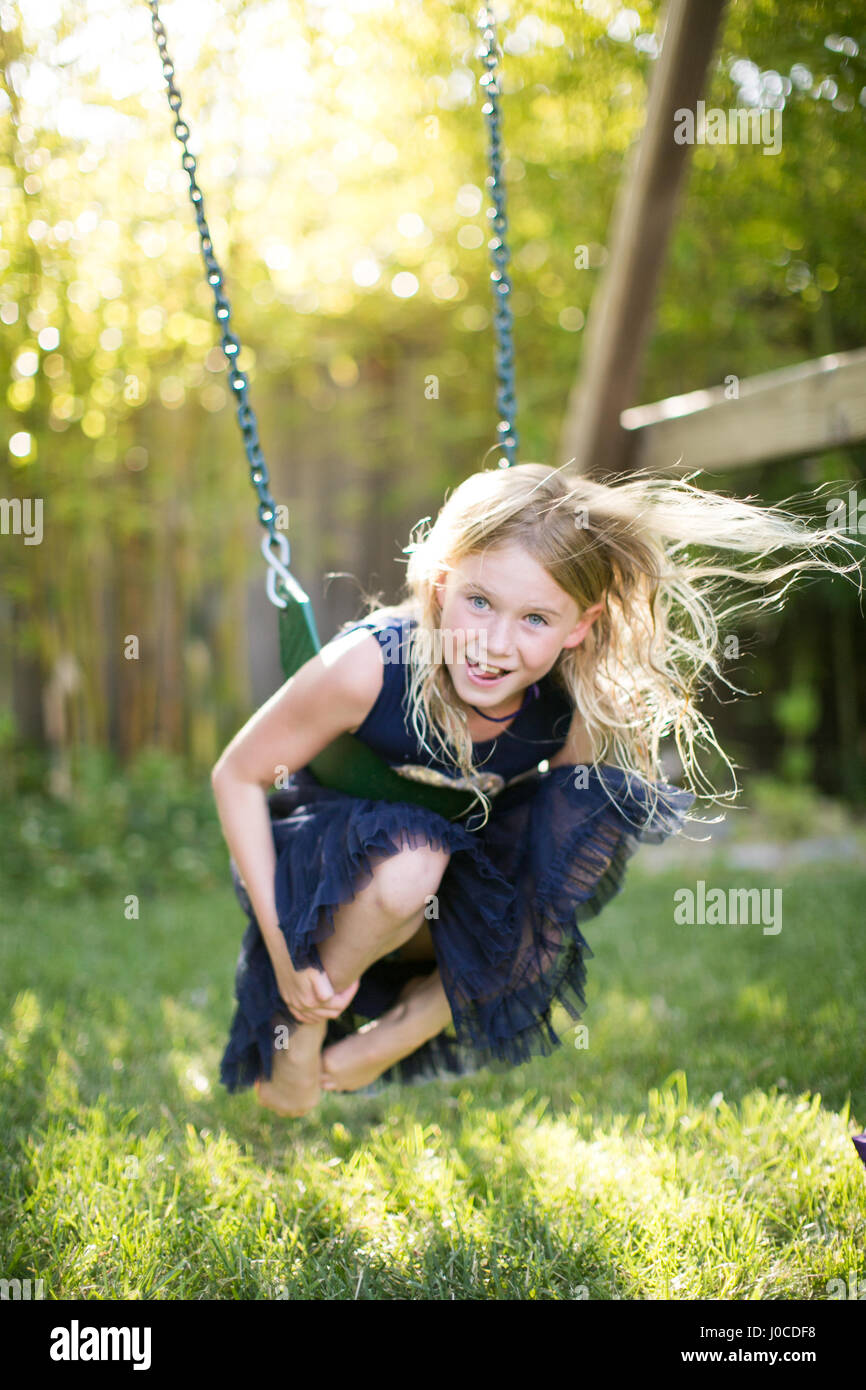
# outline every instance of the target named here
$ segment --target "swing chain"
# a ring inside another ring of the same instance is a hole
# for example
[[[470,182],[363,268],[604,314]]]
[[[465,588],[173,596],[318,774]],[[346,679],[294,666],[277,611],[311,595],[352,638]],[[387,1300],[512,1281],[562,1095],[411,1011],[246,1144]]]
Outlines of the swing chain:
[[[158,10],[158,0],[147,0],[151,13],[153,31],[162,62],[162,67],[168,90],[168,102],[175,115],[174,133],[184,149],[182,165],[189,178],[190,198],[194,209],[208,283],[213,291],[215,320],[221,332],[221,344],[229,369],[229,383],[236,396],[238,422],[241,430],[252,483],[259,497],[258,517],[268,534],[263,538],[262,551],[268,564],[267,589],[269,598],[277,607],[286,607],[286,600],[280,597],[276,587],[278,575],[285,588],[301,601],[306,601],[306,595],[288,571],[290,552],[287,537],[276,529],[276,504],[268,489],[269,473],[259,440],[256,416],[249,402],[247,377],[237,364],[242,344],[230,330],[231,311],[229,302],[223,291],[223,274],[213,252],[213,245],[204,211],[204,196],[196,180],[196,159],[187,147],[191,129],[181,115],[181,94],[174,81],[175,68],[167,50],[167,38]],[[279,558],[273,554],[273,546],[279,551]]]
[[[158,0],[147,0],[151,13],[153,31],[162,62],[170,106],[175,115],[174,134],[183,147],[182,167],[187,172],[208,283],[213,291],[215,320],[221,332],[221,345],[229,367],[229,380],[237,402],[237,414],[254,488],[259,496],[258,517],[268,534],[263,538],[262,551],[268,565],[267,592],[275,606],[286,607],[286,600],[278,595],[277,580],[300,602],[307,598],[288,570],[290,552],[287,537],[276,530],[276,505],[268,489],[269,474],[259,439],[256,417],[248,399],[248,380],[237,361],[242,346],[230,328],[231,308],[223,289],[223,274],[213,252],[213,245],[204,211],[204,196],[196,180],[196,160],[187,145],[191,130],[181,114],[182,97],[174,81],[175,69],[167,50],[167,36],[159,15]],[[485,180],[493,206],[487,212],[495,234],[488,243],[491,254],[494,303],[495,362],[498,382],[497,406],[500,417],[497,432],[504,457],[500,466],[514,465],[519,439],[515,426],[516,406],[514,381],[513,317],[509,301],[511,286],[507,268],[511,254],[505,238],[507,227],[505,182],[502,170],[502,143],[497,66],[500,50],[496,40],[495,17],[488,7],[481,8],[478,20],[483,42],[480,54],[487,70],[480,80],[488,98],[481,110],[487,118],[489,134],[488,164],[491,172]]]
[[[504,457],[499,466],[509,467],[515,463],[519,437],[515,427],[516,405],[514,378],[513,318],[509,297],[512,287],[507,268],[511,253],[505,238],[508,225],[506,213],[506,193],[502,164],[502,126],[499,99],[501,94],[497,66],[502,51],[497,43],[495,15],[486,5],[480,10],[477,23],[482,35],[482,45],[478,52],[487,70],[479,81],[488,96],[481,113],[486,116],[489,134],[488,160],[490,173],[485,182],[493,205],[487,212],[495,235],[488,241],[493,267],[490,278],[493,286],[495,350],[494,355],[498,382],[497,404],[500,420],[496,430]]]

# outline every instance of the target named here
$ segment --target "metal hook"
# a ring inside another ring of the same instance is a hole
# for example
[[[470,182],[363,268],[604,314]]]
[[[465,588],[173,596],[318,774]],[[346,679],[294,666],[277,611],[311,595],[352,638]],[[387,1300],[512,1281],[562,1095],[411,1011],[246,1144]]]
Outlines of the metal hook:
[[[261,551],[269,567],[266,583],[266,589],[271,602],[280,609],[288,606],[287,600],[280,598],[276,590],[276,580],[278,575],[289,594],[299,603],[309,603],[309,598],[287,568],[290,556],[290,550],[287,538],[281,533],[265,534],[262,539]],[[275,541],[281,553],[279,559],[272,554],[270,547]]]

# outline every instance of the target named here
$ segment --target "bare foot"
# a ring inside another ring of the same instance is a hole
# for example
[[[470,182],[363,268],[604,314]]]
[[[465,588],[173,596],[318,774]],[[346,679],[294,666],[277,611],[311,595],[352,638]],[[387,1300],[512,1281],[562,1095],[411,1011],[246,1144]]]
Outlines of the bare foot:
[[[414,1050],[414,1045],[406,1046],[407,1037],[404,1028],[398,1040],[394,1023],[404,1021],[406,1010],[398,1007],[428,983],[426,977],[412,977],[399,993],[397,1005],[382,1017],[368,1022],[354,1033],[321,1051],[321,1087],[327,1091],[352,1091],[364,1088],[378,1078],[387,1067],[408,1051]],[[419,1037],[417,1046],[425,1039]]]
[[[287,1038],[285,1047],[279,1045],[285,1035],[275,1031],[275,1046],[272,1055],[272,1075],[270,1080],[259,1078],[254,1084],[260,1104],[281,1116],[299,1117],[314,1109],[320,1098],[320,1059],[321,1045],[327,1030],[327,1022],[322,1020],[315,1023],[297,1025],[295,1031]]]

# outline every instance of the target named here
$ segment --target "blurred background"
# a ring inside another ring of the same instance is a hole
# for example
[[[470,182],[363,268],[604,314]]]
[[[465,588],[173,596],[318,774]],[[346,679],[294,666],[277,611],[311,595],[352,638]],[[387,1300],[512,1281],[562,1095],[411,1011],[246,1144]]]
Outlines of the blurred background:
[[[638,854],[622,894],[588,925],[587,1041],[557,1005],[558,1050],[502,1074],[325,1098],[314,1113],[287,1123],[218,1085],[243,916],[233,895],[208,773],[226,742],[283,680],[257,512],[147,3],[131,0],[0,0],[0,857],[0,1274],[37,1282],[47,1298],[827,1299],[866,1275],[866,1199],[851,1132],[864,1118],[866,679],[863,615],[855,586],[840,578],[800,584],[783,610],[743,624],[728,677],[750,696],[708,690],[704,708],[744,787],[740,805],[701,842],[678,839]],[[866,16],[862,3],[732,0],[704,43],[717,3],[497,0],[521,461],[564,462],[604,392],[608,423],[647,421],[659,465],[703,463],[699,484],[772,503],[825,486],[813,519],[826,526],[828,495],[843,499],[848,538],[865,540],[866,338]],[[161,9],[276,502],[287,508],[292,569],[311,598],[322,642],[359,611],[364,591],[397,598],[412,526],[437,512],[449,487],[497,458],[485,141],[475,5],[461,0],[167,0]],[[707,142],[688,149],[672,231],[658,256],[658,205],[630,219],[633,275],[614,355],[596,351],[611,276],[623,265],[617,208],[668,53],[668,15],[692,18],[679,68],[708,106],[781,116],[782,148]],[[757,923],[678,925],[671,905],[694,876],[784,894],[784,930],[769,935]],[[650,316],[640,325],[641,274],[653,275]],[[754,379],[791,369],[758,402]],[[729,778],[707,758],[704,769],[724,792]]]
[[[275,609],[266,597],[256,509],[148,8],[118,0],[1,2],[0,312],[4,497],[44,499],[44,538],[37,546],[3,535],[0,604],[2,774],[7,792],[48,791],[62,803],[113,769],[131,777],[140,760],[199,786],[230,736],[280,683]],[[161,6],[216,255],[222,267],[276,501],[288,507],[292,570],[311,597],[322,641],[358,612],[363,590],[396,599],[411,526],[440,507],[446,489],[490,461],[496,423],[487,231],[486,154],[475,5],[183,0]],[[703,94],[708,106],[774,109],[785,122],[782,152],[767,158],[759,147],[698,144],[691,152],[633,407],[863,346],[866,74],[857,5],[760,2],[727,7]],[[659,53],[660,5],[544,0],[531,6],[496,5],[503,54],[503,106],[521,459],[552,462],[583,353],[587,315],[608,258],[613,201],[645,119],[648,87]],[[855,587],[839,579],[807,584],[781,612],[743,626],[735,682],[755,695],[707,703],[721,744],[740,768],[860,804],[866,785],[864,624]],[[734,456],[700,481],[771,503],[836,478],[856,487],[864,472],[864,446],[836,446],[749,466]]]

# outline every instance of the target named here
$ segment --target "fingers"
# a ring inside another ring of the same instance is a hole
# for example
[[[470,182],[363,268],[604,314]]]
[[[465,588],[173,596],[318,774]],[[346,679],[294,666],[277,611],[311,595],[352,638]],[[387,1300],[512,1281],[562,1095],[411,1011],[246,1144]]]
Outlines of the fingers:
[[[334,991],[326,972],[317,970],[312,974],[312,991],[316,1001],[326,1002],[333,999],[334,995]],[[313,1008],[316,1005],[311,1002]]]
[[[332,1002],[340,1004],[341,1009],[344,1009],[355,995],[360,985],[360,979],[357,979],[343,991],[335,996]]]
[[[332,1004],[318,1004],[304,1006],[290,1005],[293,1016],[301,1023],[315,1023],[338,1017],[342,1010]]]
[[[331,1018],[339,1016],[354,996],[360,986],[360,978],[339,992],[335,992],[326,973],[317,971],[312,982],[314,994],[319,997],[307,1001],[306,1006],[315,1016]]]
[[[311,980],[306,999],[295,1004],[287,1001],[294,1017],[301,1023],[310,1023],[324,1021],[339,1017],[355,995],[360,985],[360,979],[355,981],[339,993],[335,992],[325,972],[316,971]]]

